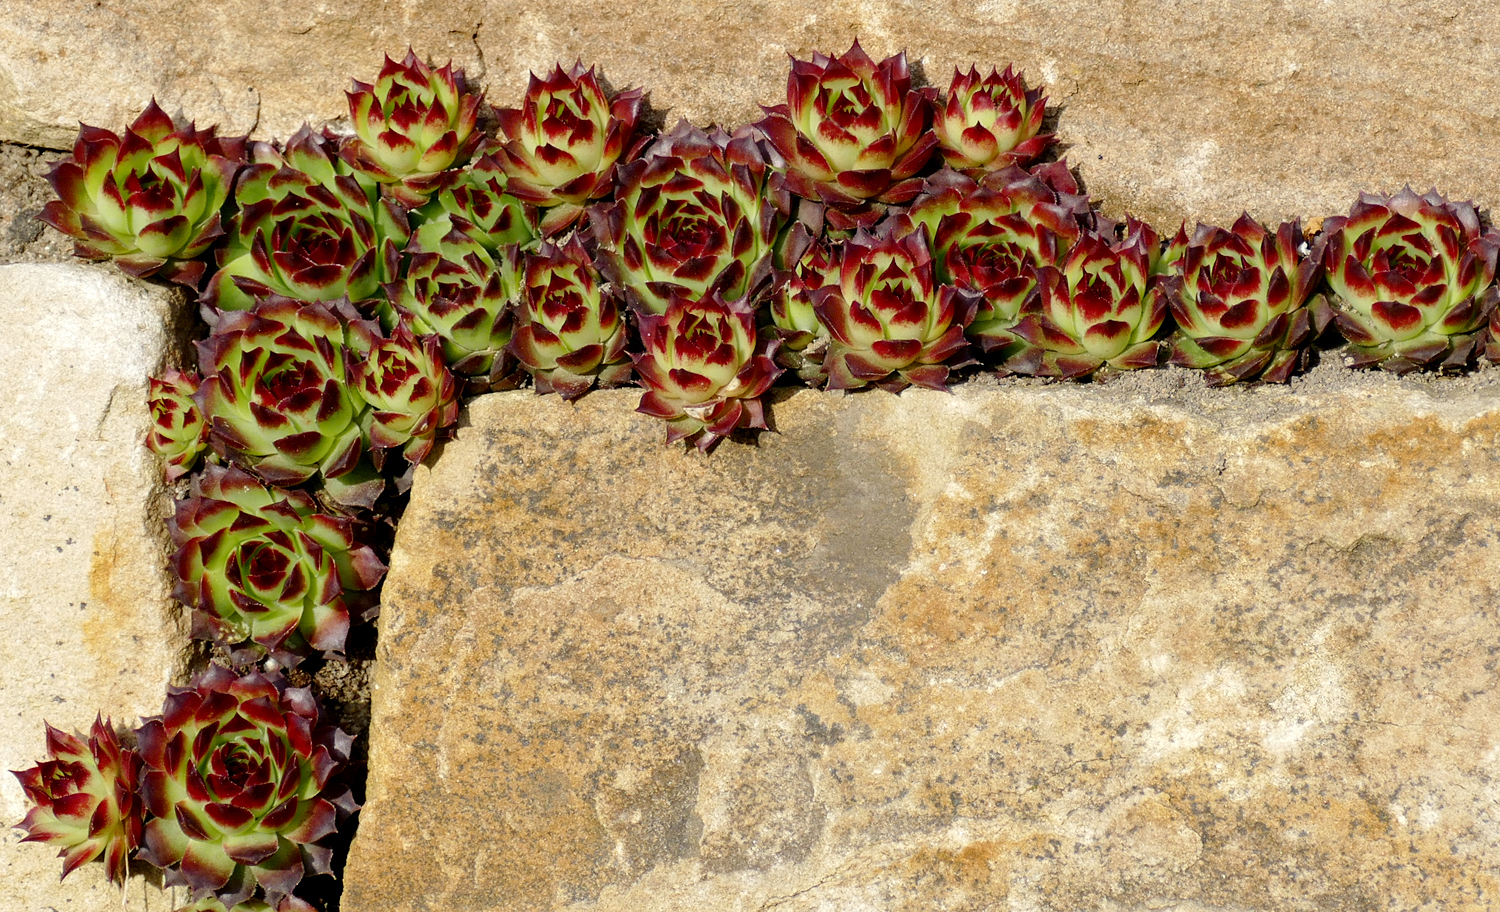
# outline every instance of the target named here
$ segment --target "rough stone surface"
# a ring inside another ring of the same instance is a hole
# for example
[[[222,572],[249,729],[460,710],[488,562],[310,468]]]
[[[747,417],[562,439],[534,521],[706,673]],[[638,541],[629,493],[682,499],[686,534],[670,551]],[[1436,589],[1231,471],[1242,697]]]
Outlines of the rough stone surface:
[[[173,322],[175,294],[127,279],[105,268],[49,265],[0,265],[0,322],[5,328],[0,360],[0,631],[0,770],[22,769],[45,757],[44,720],[64,729],[83,731],[99,712],[121,726],[133,727],[141,716],[159,713],[168,680],[183,667],[188,640],[171,605],[165,567],[161,468],[141,444],[147,425],[145,377],[159,369],[174,344],[166,325]],[[25,797],[14,778],[0,772],[0,823],[7,827],[0,843],[0,912],[108,912],[122,908],[121,893],[106,882],[101,865],[87,865],[58,885],[61,863],[49,847],[19,843],[21,832],[7,828],[25,814]],[[171,895],[133,876],[123,908],[164,912],[176,908]]]
[[[78,120],[119,128],[156,95],[169,110],[262,136],[285,137],[303,121],[342,116],[349,78],[372,78],[385,52],[398,54],[409,44],[440,62],[451,57],[490,87],[492,100],[511,104],[528,73],[579,58],[598,63],[616,85],[644,85],[667,117],[735,124],[758,117],[758,106],[784,100],[788,53],[842,52],[856,35],[877,56],[907,48],[933,82],[945,88],[953,67],[1014,61],[1050,90],[1069,155],[1113,215],[1128,209],[1161,222],[1232,219],[1243,207],[1262,219],[1341,213],[1360,189],[1392,191],[1408,182],[1491,203],[1500,177],[1500,150],[1486,140],[1500,132],[1500,50],[1490,4],[1469,0],[1287,2],[1283,0],[935,0],[837,0],[831,3],[644,0],[602,7],[594,0],[343,0],[314,4],[140,0],[80,4],[75,0],[0,0],[0,139],[62,148],[71,144]]]
[[[347,872],[344,912],[563,910],[574,912],[1033,910],[1483,910],[1500,906],[1500,591],[1500,385],[1494,372],[1452,387],[1390,378],[1204,393],[1153,377],[1098,386],[970,384],[954,394],[794,394],[773,407],[778,433],[726,444],[709,458],[661,446],[663,426],[634,413],[631,392],[592,394],[574,406],[520,392],[475,399],[460,434],[417,479],[386,583],[374,696],[369,794]]]

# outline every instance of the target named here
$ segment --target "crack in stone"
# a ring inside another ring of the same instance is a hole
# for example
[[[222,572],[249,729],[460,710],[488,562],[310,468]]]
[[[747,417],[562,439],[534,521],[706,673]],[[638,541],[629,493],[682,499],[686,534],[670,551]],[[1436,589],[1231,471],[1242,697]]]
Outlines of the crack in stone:
[[[246,131],[247,135],[253,133],[258,127],[261,117],[261,100],[259,92],[254,86],[247,87],[247,91],[252,94],[254,106],[253,109],[253,118],[252,122]]]
[[[1374,719],[1360,719],[1358,720],[1350,720],[1344,724],[1355,725],[1378,725],[1399,728],[1442,729],[1458,729],[1476,735],[1486,735],[1487,733],[1473,729],[1458,723],[1437,723],[1415,722],[1405,723]]]
[[[110,389],[108,398],[96,421],[92,438],[96,441],[105,440],[104,428],[114,411],[116,398],[119,394],[122,384],[116,384]]]
[[[812,885],[788,895],[779,897],[773,897],[757,908],[759,912],[783,905],[820,888],[840,874],[837,869],[828,874]]]
[[[478,72],[474,73],[474,78],[478,79],[483,77],[487,72],[487,61],[481,45],[479,41],[479,35],[483,25],[483,20],[475,24],[474,29],[470,37],[479,59],[479,63]]]

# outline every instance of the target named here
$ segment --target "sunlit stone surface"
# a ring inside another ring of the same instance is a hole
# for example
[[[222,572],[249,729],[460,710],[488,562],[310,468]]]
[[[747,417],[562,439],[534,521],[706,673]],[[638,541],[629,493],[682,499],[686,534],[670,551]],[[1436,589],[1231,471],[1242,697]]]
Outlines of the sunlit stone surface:
[[[188,641],[169,599],[160,465],[141,443],[147,430],[146,378],[162,366],[173,343],[168,328],[178,295],[125,277],[103,266],[0,265],[0,433],[0,748],[0,771],[23,769],[46,757],[45,721],[65,730],[86,731],[98,712],[125,729],[160,711],[168,680],[184,664]],[[109,912],[122,909],[169,912],[186,897],[162,892],[139,876],[131,879],[125,897],[106,881],[103,864],[87,864],[59,885],[62,863],[53,847],[18,843],[24,833],[8,828],[23,818],[28,804],[15,777],[0,773],[0,912]]]
[[[669,910],[1482,909],[1500,901],[1500,709],[1496,578],[1500,578],[1500,386],[1491,380],[1450,386],[1377,377],[1203,394],[1194,376],[1182,391],[1160,375],[1099,386],[970,384],[954,394],[797,394],[773,406],[776,433],[704,456],[661,447],[662,425],[632,413],[633,393],[590,394],[575,407],[520,391],[476,399],[461,434],[417,480],[387,581],[374,704],[369,798],[349,865],[344,910]]]

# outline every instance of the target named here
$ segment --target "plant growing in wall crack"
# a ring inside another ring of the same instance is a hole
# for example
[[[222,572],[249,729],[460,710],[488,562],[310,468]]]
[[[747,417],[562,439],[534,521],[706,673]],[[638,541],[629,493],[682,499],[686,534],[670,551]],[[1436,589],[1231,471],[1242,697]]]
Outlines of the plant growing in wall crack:
[[[856,43],[842,55],[791,61],[786,98],[756,123],[723,129],[686,123],[651,136],[642,88],[614,91],[582,61],[533,78],[513,107],[495,108],[458,68],[432,65],[409,50],[347,93],[351,132],[307,125],[283,142],[253,142],[174,122],[154,102],[120,134],[88,125],[49,177],[58,195],[40,218],[74,240],[79,257],[112,261],[131,276],[190,288],[210,331],[192,364],[151,379],[147,443],[184,495],[172,520],[176,593],[217,658],[128,739],[98,720],[87,738],[46,728],[47,759],[17,774],[29,801],[25,839],[58,848],[67,874],[97,858],[121,882],[132,856],[192,889],[190,912],[310,912],[306,880],[331,870],[330,845],[357,807],[344,779],[352,745],[297,679],[345,652],[352,632],[376,618],[388,536],[407,488],[455,426],[462,396],[525,386],[572,401],[597,388],[637,385],[640,413],[665,422],[666,439],[709,452],[726,439],[768,429],[771,387],[800,384],[832,391],[945,389],[975,372],[1085,380],[1163,362],[1202,371],[1208,384],[1285,382],[1337,345],[1346,364],[1397,372],[1466,370],[1479,352],[1500,362],[1499,236],[1471,205],[1428,193],[1365,194],[1308,238],[1297,224],[1181,227],[1167,244],[1149,224],[1101,216],[1045,133],[1046,99],[1014,69],[955,71],[946,91],[914,85],[904,52],[877,62]]]

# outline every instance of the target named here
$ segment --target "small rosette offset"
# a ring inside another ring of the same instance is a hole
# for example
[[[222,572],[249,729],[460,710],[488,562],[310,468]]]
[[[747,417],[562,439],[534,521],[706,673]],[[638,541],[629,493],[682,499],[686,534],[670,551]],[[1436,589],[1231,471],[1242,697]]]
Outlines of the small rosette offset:
[[[83,125],[71,156],[58,161],[47,178],[60,198],[47,204],[38,218],[75,240],[75,254],[89,259],[112,259],[125,273],[143,278],[155,275],[196,289],[206,269],[200,257],[223,235],[223,210],[245,159],[245,138],[217,138],[214,128],[177,127],[154,101],[121,136],[100,128]]]
[[[1165,320],[1167,308],[1163,294],[1151,276],[1159,257],[1159,240],[1154,231],[1142,223],[1131,222],[1124,240],[1113,243],[1103,236],[1086,234],[1077,241],[1062,268],[1042,267],[1037,274],[1041,293],[1034,307],[1011,331],[1024,344],[1003,366],[1017,373],[1060,378],[1082,378],[1102,369],[1123,370],[1156,366],[1162,346],[1155,338]]]
[[[370,408],[365,417],[365,433],[376,469],[383,469],[388,451],[399,448],[407,463],[414,466],[426,460],[440,434],[456,422],[459,409],[458,386],[446,364],[440,340],[435,333],[417,337],[403,320],[388,337],[374,342],[365,357],[353,366],[353,383]]]
[[[1500,294],[1494,283],[1500,238],[1493,230],[1483,230],[1472,203],[1451,203],[1434,191],[1419,195],[1407,188],[1390,198],[1364,193],[1348,215],[1326,220],[1322,260],[1338,330],[1349,342],[1345,360],[1355,367],[1377,367],[1398,373],[1429,367],[1458,370],[1468,364],[1475,348],[1476,333],[1490,318]]]
[[[176,549],[172,557],[177,597],[193,609],[193,635],[233,649],[247,646],[247,659],[270,654],[291,665],[311,651],[341,653],[351,623],[368,615],[373,605],[373,592],[387,569],[370,547],[357,541],[351,520],[320,511],[315,501],[303,491],[268,488],[240,469],[209,466],[195,477],[191,497],[179,502],[170,528]]]
[[[191,471],[208,445],[209,425],[194,398],[200,384],[200,377],[195,373],[169,369],[160,378],[150,377],[148,387],[148,407],[152,424],[146,438],[147,447],[166,462],[165,479],[170,482]]]
[[[1327,308],[1311,294],[1323,275],[1318,256],[1302,256],[1303,235],[1297,222],[1283,223],[1274,234],[1245,214],[1229,230],[1200,224],[1189,238],[1184,225],[1166,251],[1167,270],[1162,286],[1178,328],[1171,340],[1171,363],[1204,371],[1209,384],[1217,386],[1258,379],[1267,382],[1284,382],[1306,362],[1306,347],[1326,324]]]
[[[282,896],[274,906],[258,898],[244,900],[231,906],[227,906],[212,895],[180,908],[174,912],[316,912],[315,906],[294,895]]]
[[[648,148],[640,159],[619,167],[615,203],[591,210],[590,224],[599,246],[601,267],[636,308],[661,315],[674,295],[701,297],[715,292],[729,299],[758,296],[770,280],[772,246],[791,209],[791,197],[768,167],[766,152],[751,130],[743,129],[732,137],[715,127],[706,132],[683,121]]]
[[[826,380],[824,364],[830,337],[816,313],[815,294],[824,286],[838,281],[839,252],[801,222],[796,222],[786,234],[775,255],[780,266],[774,272],[768,312],[770,334],[781,342],[775,357],[779,365],[794,372],[809,385],[822,386]]]
[[[1039,296],[1038,269],[1060,266],[1081,233],[1081,223],[1089,217],[1088,203],[1064,165],[1056,163],[1032,173],[1016,168],[984,173],[979,181],[947,169],[930,178],[909,212],[899,219],[895,229],[902,234],[923,228],[931,239],[934,267],[938,284],[955,286],[979,295],[976,314],[966,333],[993,363],[1002,364],[1023,346],[1013,330]]]
[[[387,187],[390,195],[408,207],[420,206],[471,157],[484,137],[476,128],[483,94],[469,89],[464,73],[450,64],[436,69],[419,60],[410,49],[400,63],[388,57],[373,85],[356,80],[347,96],[354,135],[341,144],[340,155],[354,169]]]
[[[492,156],[484,155],[433,196],[431,201],[412,215],[418,225],[447,216],[452,224],[492,254],[506,246],[515,245],[525,249],[532,246],[539,233],[536,209],[507,192],[508,178]]]
[[[842,246],[837,279],[812,292],[815,311],[831,338],[824,362],[828,389],[849,390],[872,384],[896,393],[910,384],[945,391],[951,369],[971,364],[965,330],[977,311],[978,295],[955,286],[937,284],[925,229],[901,235],[891,230],[875,236],[862,230]]]
[[[1055,140],[1054,136],[1040,133],[1046,109],[1046,100],[1039,89],[1026,89],[1023,77],[1009,66],[1002,72],[993,71],[983,78],[973,66],[966,74],[956,69],[946,99],[939,102],[934,128],[945,164],[954,169],[979,174],[1029,162],[1045,151]]]
[[[382,320],[391,329],[402,319],[408,320],[415,335],[437,335],[449,368],[463,379],[470,393],[513,387],[524,378],[508,349],[514,329],[514,306],[519,295],[521,256],[513,244],[492,253],[461,228],[454,219],[444,214],[420,226],[407,249],[406,277],[386,287],[391,307],[383,311]]]
[[[194,901],[214,899],[228,909],[257,897],[270,908],[298,910],[303,906],[284,903],[306,875],[331,873],[331,849],[325,842],[342,820],[359,807],[340,778],[347,763],[352,739],[336,727],[325,723],[310,689],[289,687],[281,676],[253,673],[239,677],[222,666],[212,665],[184,688],[170,688],[162,715],[146,721],[137,734],[144,767],[140,791],[151,818],[145,826],[141,858],[165,870],[165,884],[187,886]]]
[[[124,886],[131,856],[141,843],[144,810],[135,792],[142,764],[137,752],[122,747],[113,728],[97,716],[87,739],[46,725],[48,759],[26,770],[13,771],[30,806],[18,828],[27,831],[21,842],[38,842],[58,847],[64,862],[63,877],[92,860],[103,860],[109,880]]]
[[[883,214],[881,208],[870,203],[906,203],[920,192],[919,174],[937,147],[937,138],[930,130],[933,90],[912,88],[910,71],[904,51],[877,64],[856,41],[849,51],[835,59],[815,52],[811,61],[793,60],[788,83],[788,104],[765,108],[766,117],[757,124],[785,161],[787,186],[796,195],[828,205],[830,227],[841,230],[870,226]]]
[[[510,348],[523,368],[532,375],[537,394],[556,392],[565,400],[577,399],[596,385],[604,388],[620,386],[629,381],[633,369],[625,348],[628,340],[628,311],[602,281],[580,239],[575,236],[562,246],[547,243],[526,258],[524,284]]]
[[[368,407],[349,383],[345,321],[359,319],[342,304],[338,315],[325,304],[271,297],[249,310],[226,313],[214,334],[197,345],[203,379],[197,394],[198,404],[210,426],[209,444],[221,455],[249,469],[273,485],[298,485],[321,473],[324,479],[336,479],[354,470],[360,460],[363,444],[360,422]]]
[[[213,325],[219,312],[250,309],[256,299],[276,294],[301,301],[333,301],[344,297],[355,303],[379,297],[382,283],[396,278],[400,251],[410,235],[407,210],[391,198],[378,198],[373,180],[351,174],[348,166],[334,154],[333,142],[303,126],[280,152],[265,142],[253,145],[250,165],[241,173],[234,196],[240,209],[231,221],[228,244],[218,252],[220,268],[211,278],[202,298],[206,320]]]
[[[545,79],[532,75],[520,107],[497,109],[502,142],[493,154],[509,178],[509,193],[544,210],[541,228],[549,236],[568,228],[582,213],[582,207],[611,193],[616,162],[632,158],[641,143],[635,136],[643,99],[642,89],[625,90],[608,99],[591,68],[585,70],[580,61],[565,72],[559,66]]]
[[[715,294],[704,298],[675,297],[664,314],[639,314],[640,332],[644,350],[633,357],[640,384],[646,389],[637,411],[668,422],[668,443],[686,439],[705,452],[739,428],[766,429],[763,395],[782,371],[774,362],[777,341],[757,338],[755,309],[744,301],[727,302]]]

